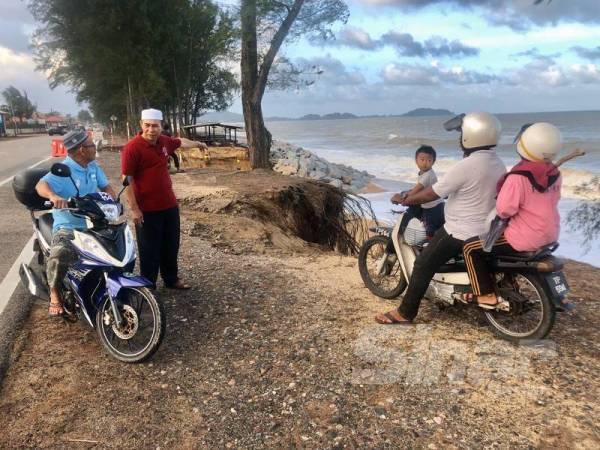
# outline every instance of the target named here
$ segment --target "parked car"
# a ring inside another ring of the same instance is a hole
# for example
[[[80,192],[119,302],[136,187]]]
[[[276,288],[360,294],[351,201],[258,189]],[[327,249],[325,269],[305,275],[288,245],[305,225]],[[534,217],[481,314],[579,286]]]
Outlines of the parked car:
[[[53,135],[65,135],[67,132],[67,128],[63,126],[55,126],[48,129],[48,135],[52,136]]]

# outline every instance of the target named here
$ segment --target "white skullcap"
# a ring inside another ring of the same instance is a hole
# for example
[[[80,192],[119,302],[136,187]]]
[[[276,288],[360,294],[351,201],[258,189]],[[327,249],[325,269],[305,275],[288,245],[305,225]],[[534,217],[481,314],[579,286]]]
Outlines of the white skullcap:
[[[156,109],[144,109],[146,110],[142,110],[141,116],[141,120],[163,120],[163,115],[161,111]]]

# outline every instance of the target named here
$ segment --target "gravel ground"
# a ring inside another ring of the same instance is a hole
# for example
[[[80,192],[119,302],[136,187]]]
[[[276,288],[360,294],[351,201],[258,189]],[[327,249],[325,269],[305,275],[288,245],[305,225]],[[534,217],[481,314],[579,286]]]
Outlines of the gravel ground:
[[[46,306],[37,302],[16,343],[11,365],[0,392],[0,447],[65,448],[449,448],[596,448],[600,445],[598,374],[600,308],[596,295],[599,278],[598,269],[572,262],[567,268],[577,310],[559,316],[549,340],[536,347],[516,347],[495,339],[474,310],[447,309],[442,311],[425,301],[416,326],[399,328],[378,326],[372,321],[375,313],[396,304],[373,297],[361,282],[355,258],[341,256],[309,246],[281,249],[262,244],[253,247],[215,233],[198,233],[209,212],[184,211],[180,270],[194,288],[184,293],[158,290],[168,315],[167,337],[152,361],[139,365],[123,365],[104,355],[93,331],[82,324],[53,323],[46,318]],[[117,174],[117,155],[103,154],[100,161],[115,178]]]

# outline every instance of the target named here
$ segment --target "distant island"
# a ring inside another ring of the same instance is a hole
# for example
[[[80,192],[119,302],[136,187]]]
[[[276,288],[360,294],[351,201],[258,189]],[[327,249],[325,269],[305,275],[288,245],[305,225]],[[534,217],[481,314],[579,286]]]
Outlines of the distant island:
[[[309,114],[301,117],[295,120],[332,120],[345,119],[349,119],[360,118],[352,113],[339,113],[335,112],[337,113],[332,113],[323,115],[313,114]]]
[[[456,115],[453,112],[445,109],[420,108],[419,108],[418,108],[401,115],[401,117],[420,117],[433,116]]]
[[[277,116],[264,118],[265,122],[286,121],[330,120],[352,119],[363,118],[382,118],[405,117],[420,117],[437,116],[454,115],[454,112],[444,109],[422,108],[417,108],[402,114],[378,115],[370,115],[358,116],[349,112],[343,113],[336,112],[322,115],[316,114],[308,114],[298,118],[281,117]],[[209,113],[204,115],[199,118],[199,123],[212,121],[225,122],[244,122],[243,115],[236,113],[225,111],[226,112]]]

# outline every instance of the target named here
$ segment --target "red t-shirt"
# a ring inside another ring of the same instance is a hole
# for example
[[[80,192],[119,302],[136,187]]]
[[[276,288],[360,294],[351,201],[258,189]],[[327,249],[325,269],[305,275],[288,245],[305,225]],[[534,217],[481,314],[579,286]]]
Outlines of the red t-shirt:
[[[159,136],[156,144],[152,144],[142,138],[140,133],[124,146],[121,157],[122,174],[133,176],[133,188],[136,200],[141,211],[143,212],[160,211],[177,206],[176,198],[172,189],[172,184],[167,164],[169,156],[175,152],[181,145],[181,140],[163,135]]]

